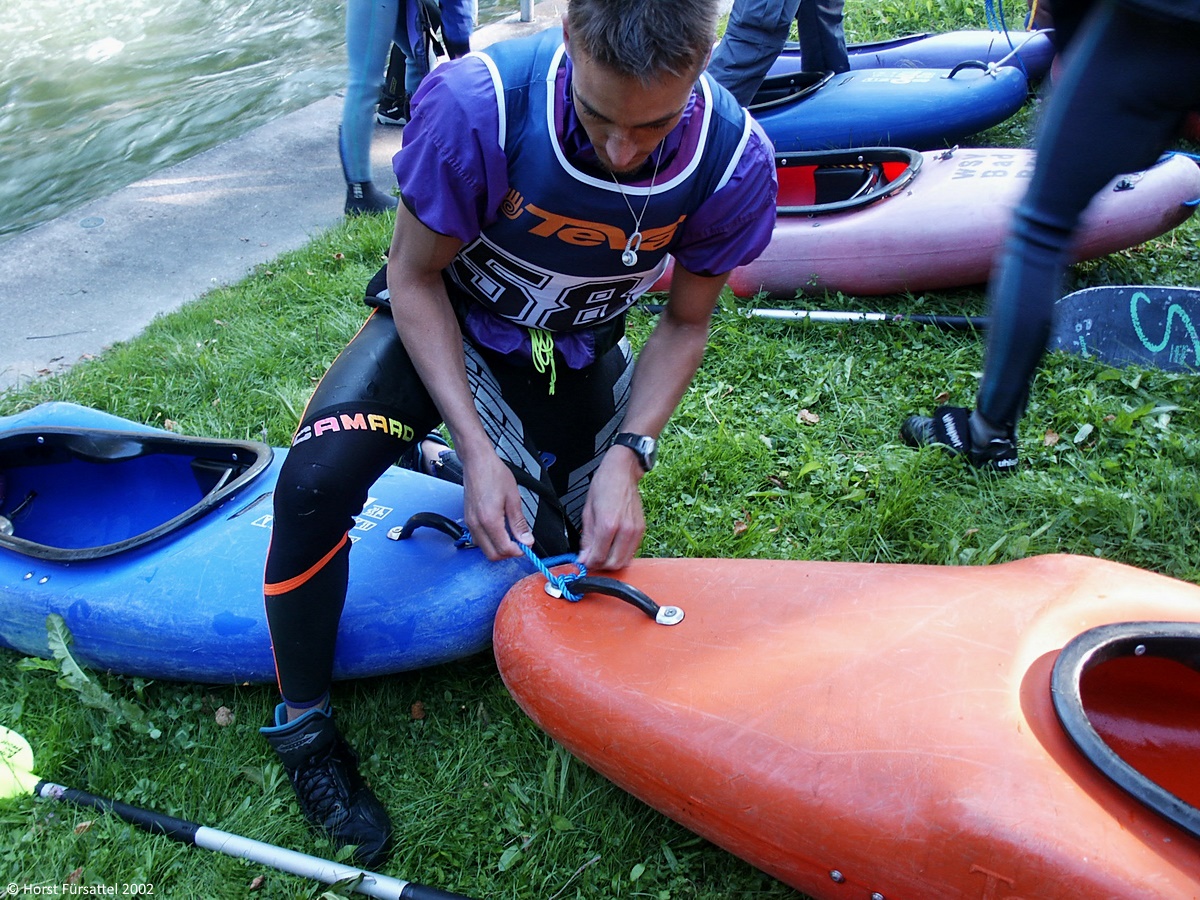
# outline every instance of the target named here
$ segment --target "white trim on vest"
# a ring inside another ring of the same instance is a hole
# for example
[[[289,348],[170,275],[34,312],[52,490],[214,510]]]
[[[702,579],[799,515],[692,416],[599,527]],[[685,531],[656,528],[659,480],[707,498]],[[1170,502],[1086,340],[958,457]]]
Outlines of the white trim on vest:
[[[476,51],[465,55],[481,59],[489,71],[495,93],[498,109],[498,145],[502,152],[505,148],[507,123],[506,114],[506,108],[503,83],[498,69],[494,61],[487,55],[481,52]]]
[[[560,45],[552,58],[546,78],[546,125],[555,156],[563,170],[576,180],[589,186],[617,193],[622,192],[629,196],[644,196],[649,193],[660,194],[673,189],[690,178],[702,161],[707,142],[713,109],[712,95],[707,83],[702,77],[698,83],[702,89],[705,103],[703,120],[696,148],[686,167],[671,180],[644,187],[623,184],[619,186],[610,179],[606,180],[590,176],[573,167],[566,158],[555,126],[555,87],[558,71],[566,45]],[[743,146],[746,139],[743,135]]]

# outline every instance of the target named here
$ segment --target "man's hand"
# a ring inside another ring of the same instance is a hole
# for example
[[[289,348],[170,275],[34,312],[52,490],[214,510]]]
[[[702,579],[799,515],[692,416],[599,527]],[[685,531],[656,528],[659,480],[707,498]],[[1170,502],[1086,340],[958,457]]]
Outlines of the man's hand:
[[[617,446],[610,449],[602,460],[590,485],[582,519],[581,549],[577,559],[580,565],[600,569],[621,569],[631,562],[645,533],[645,520],[638,484],[644,473],[636,455],[628,448]]]
[[[632,377],[629,401],[620,430],[654,436],[659,435],[690,383],[703,357],[710,320],[726,276],[697,276],[676,265],[668,302],[637,360]],[[579,564],[602,569],[618,569],[629,565],[645,533],[645,520],[638,484],[644,474],[636,453],[620,445],[608,449],[590,484],[583,514]]]
[[[531,547],[534,540],[531,529],[524,516],[516,481],[511,471],[493,450],[489,447],[487,452],[481,453],[478,459],[463,460],[464,486],[464,517],[473,541],[491,561],[522,555],[522,551],[517,542]]]

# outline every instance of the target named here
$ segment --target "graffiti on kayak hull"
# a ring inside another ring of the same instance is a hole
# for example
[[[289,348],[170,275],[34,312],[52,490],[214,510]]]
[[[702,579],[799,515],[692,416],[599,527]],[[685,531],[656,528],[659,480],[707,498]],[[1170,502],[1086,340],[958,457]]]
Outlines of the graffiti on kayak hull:
[[[1193,372],[1200,369],[1200,332],[1196,324],[1200,319],[1200,288],[1135,285],[1110,285],[1082,289],[1060,299],[1055,306],[1056,322],[1050,342],[1050,349],[1068,350],[1113,366],[1137,365],[1170,371]]]
[[[1190,316],[1178,303],[1169,303],[1167,307],[1162,340],[1156,343],[1151,341],[1143,328],[1139,308],[1140,303],[1152,303],[1151,299],[1144,291],[1136,291],[1131,295],[1129,308],[1132,325],[1143,346],[1152,353],[1156,354],[1166,350],[1170,362],[1177,365],[1195,367],[1200,364],[1200,338]],[[1172,343],[1173,323],[1177,318],[1190,341]]]

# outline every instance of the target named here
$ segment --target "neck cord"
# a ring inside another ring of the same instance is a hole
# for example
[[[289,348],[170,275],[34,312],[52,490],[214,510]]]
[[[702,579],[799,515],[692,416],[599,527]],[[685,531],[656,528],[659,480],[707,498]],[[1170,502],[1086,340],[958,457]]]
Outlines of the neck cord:
[[[662,154],[660,145],[659,152],[641,213],[636,215],[631,204],[614,172],[609,172],[634,219],[634,231],[629,237],[621,256],[622,263],[628,267],[636,266],[638,258],[637,253],[642,241],[641,223],[647,210],[650,197],[652,193],[661,161]]]

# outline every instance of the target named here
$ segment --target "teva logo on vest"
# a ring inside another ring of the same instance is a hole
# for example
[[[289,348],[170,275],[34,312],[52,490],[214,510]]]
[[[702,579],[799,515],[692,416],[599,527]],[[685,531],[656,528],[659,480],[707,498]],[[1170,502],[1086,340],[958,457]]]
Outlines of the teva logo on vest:
[[[533,204],[526,203],[522,195],[514,189],[509,192],[502,207],[503,215],[514,221],[527,213],[536,220],[528,230],[529,234],[541,237],[556,237],[563,242],[576,246],[600,246],[605,245],[614,250],[623,250],[629,237],[621,228],[609,224],[591,221],[549,211]],[[657,228],[648,228],[643,231],[639,249],[650,251],[662,249],[668,246],[687,215],[681,215],[674,223]]]

